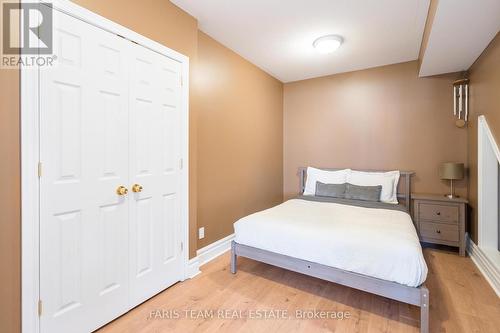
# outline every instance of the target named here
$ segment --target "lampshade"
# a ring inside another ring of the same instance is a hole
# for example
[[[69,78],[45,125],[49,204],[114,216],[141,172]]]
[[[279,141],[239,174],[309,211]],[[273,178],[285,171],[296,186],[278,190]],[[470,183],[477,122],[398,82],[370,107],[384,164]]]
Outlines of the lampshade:
[[[441,179],[452,180],[459,180],[464,178],[464,164],[462,163],[443,163],[440,168],[439,170],[439,174]]]

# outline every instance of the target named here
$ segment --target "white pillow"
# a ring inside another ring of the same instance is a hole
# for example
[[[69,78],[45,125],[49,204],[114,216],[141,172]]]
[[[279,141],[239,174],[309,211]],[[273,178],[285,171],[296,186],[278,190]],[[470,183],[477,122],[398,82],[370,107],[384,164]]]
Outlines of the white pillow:
[[[327,184],[342,184],[347,182],[347,176],[351,169],[346,169],[335,171],[331,171],[323,170],[311,167],[307,167],[307,175],[306,182],[303,195],[315,195],[316,187],[316,182],[321,182]]]
[[[356,171],[352,170],[349,174],[347,178],[347,182],[355,185],[366,186],[374,186],[381,185],[382,189],[380,199],[382,202],[394,204],[398,204],[397,195],[397,191],[400,175],[400,171],[378,172],[368,172]]]

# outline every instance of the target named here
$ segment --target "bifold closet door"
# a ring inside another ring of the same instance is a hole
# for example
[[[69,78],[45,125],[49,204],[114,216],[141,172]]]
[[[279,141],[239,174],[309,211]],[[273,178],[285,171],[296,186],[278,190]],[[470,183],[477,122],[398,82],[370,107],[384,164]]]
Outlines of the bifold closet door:
[[[130,198],[130,242],[130,302],[135,306],[176,282],[182,279],[180,202],[181,162],[180,158],[181,98],[181,63],[135,44],[131,44],[130,83],[130,175],[131,183],[141,187],[141,192],[133,192]]]
[[[43,167],[40,185],[40,297],[43,303],[43,312],[40,321],[42,333],[90,332],[114,319],[182,278],[180,197],[181,173],[180,147],[181,109],[181,63],[54,10],[54,51],[57,57],[57,66],[40,70],[40,154]],[[128,189],[128,193],[116,191],[121,187]]]
[[[56,67],[40,69],[40,154],[43,167],[40,186],[40,297],[43,302],[43,312],[40,318],[41,332],[46,333],[71,332],[90,332],[128,310],[129,302],[128,252],[129,246],[129,205],[126,196],[116,195],[118,186],[129,186],[129,153],[128,74],[127,63],[128,43],[123,39],[69,16],[54,10],[54,52],[58,58]]]

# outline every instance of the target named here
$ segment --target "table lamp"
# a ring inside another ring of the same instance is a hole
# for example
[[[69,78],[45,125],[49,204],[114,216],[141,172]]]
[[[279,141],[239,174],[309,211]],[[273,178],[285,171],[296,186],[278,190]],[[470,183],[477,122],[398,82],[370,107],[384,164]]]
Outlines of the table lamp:
[[[464,163],[443,163],[440,168],[439,171],[440,178],[446,180],[450,180],[450,185],[451,187],[450,194],[445,195],[450,199],[459,197],[454,194],[453,180],[460,180],[464,178]]]

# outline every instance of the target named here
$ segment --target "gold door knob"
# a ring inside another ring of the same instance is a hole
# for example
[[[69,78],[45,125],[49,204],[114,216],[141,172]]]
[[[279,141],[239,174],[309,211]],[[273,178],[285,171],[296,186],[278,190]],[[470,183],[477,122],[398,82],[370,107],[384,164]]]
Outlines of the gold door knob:
[[[140,184],[134,184],[132,187],[132,191],[136,193],[142,192],[143,188]]]
[[[126,195],[128,193],[128,189],[127,188],[123,186],[119,186],[116,191],[117,194],[121,196]]]

